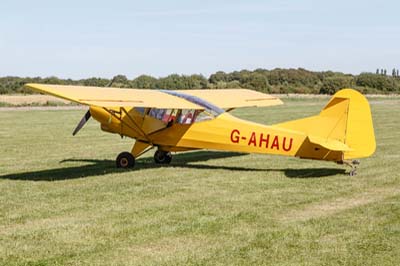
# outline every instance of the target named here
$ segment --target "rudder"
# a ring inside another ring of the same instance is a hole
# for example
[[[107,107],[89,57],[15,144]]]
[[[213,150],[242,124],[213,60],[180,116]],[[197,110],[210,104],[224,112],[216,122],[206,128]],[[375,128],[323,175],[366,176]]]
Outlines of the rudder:
[[[370,107],[367,99],[359,92],[351,89],[342,89],[332,97],[349,99],[349,103],[345,139],[344,143],[353,150],[344,152],[344,159],[350,159],[367,157],[371,155],[375,152],[376,146],[372,117]]]

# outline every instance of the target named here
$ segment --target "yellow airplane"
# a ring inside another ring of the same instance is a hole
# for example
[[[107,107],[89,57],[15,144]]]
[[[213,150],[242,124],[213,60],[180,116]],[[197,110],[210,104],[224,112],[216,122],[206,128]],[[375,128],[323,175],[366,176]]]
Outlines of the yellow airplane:
[[[136,139],[131,152],[121,152],[116,159],[116,167],[127,168],[133,167],[137,158],[153,147],[157,147],[154,157],[155,163],[168,164],[172,158],[171,152],[177,152],[200,149],[207,149],[251,153],[259,153],[292,156],[307,159],[330,161],[351,166],[350,175],[355,175],[359,161],[353,159],[367,157],[374,153],[376,146],[373,126],[369,104],[363,95],[353,89],[343,89],[336,93],[318,115],[273,125],[265,125],[244,120],[235,117],[228,112],[235,108],[255,106],[259,107],[283,104],[278,98],[259,92],[243,89],[209,90],[151,90],[35,84],[26,84],[25,87],[30,89],[89,106],[89,109],[72,134],[77,133],[91,116],[99,122],[103,131],[114,133]]]

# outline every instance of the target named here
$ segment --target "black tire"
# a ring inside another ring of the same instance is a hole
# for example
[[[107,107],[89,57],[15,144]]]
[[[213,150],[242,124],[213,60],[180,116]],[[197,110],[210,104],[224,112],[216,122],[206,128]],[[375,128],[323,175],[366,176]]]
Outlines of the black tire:
[[[172,154],[169,152],[158,150],[157,150],[154,155],[154,159],[155,163],[160,164],[169,164],[171,162],[172,158]]]
[[[349,174],[351,176],[356,176],[357,174],[356,169],[354,169],[350,171]]]
[[[129,152],[123,152],[119,154],[116,159],[116,164],[117,168],[133,168],[135,164],[135,159],[133,155]]]

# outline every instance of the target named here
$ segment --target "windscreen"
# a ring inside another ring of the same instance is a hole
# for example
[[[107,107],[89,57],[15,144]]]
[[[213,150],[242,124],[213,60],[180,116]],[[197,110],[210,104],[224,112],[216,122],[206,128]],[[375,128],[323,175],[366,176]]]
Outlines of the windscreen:
[[[190,95],[180,92],[165,90],[160,90],[161,92],[178,97],[182,98],[188,101],[198,105],[204,107],[206,112],[214,116],[215,117],[225,112],[224,110],[220,108],[205,100],[195,96]]]

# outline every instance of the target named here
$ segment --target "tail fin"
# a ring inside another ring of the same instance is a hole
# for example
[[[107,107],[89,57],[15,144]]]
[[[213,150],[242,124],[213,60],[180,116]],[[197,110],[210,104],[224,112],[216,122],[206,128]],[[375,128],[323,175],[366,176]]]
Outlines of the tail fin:
[[[371,113],[369,104],[366,98],[360,93],[354,90],[349,89],[345,89],[336,93],[333,97],[347,98],[349,101],[349,105],[347,117],[346,137],[344,143],[348,145],[352,150],[344,153],[344,159],[349,159],[367,157],[371,155],[375,152],[376,146],[374,131]]]
[[[312,142],[312,139],[321,140],[325,140],[325,143],[331,143],[327,146],[337,143],[342,143],[344,147],[348,146],[348,149],[343,148],[343,159],[349,159],[367,157],[374,153],[376,146],[373,126],[370,108],[367,99],[360,93],[351,89],[343,89],[336,93],[320,113],[319,115],[310,117],[303,119],[291,121],[276,125],[285,128],[305,132]],[[323,143],[316,143],[326,147]],[[339,147],[342,145],[335,145],[334,146]]]

